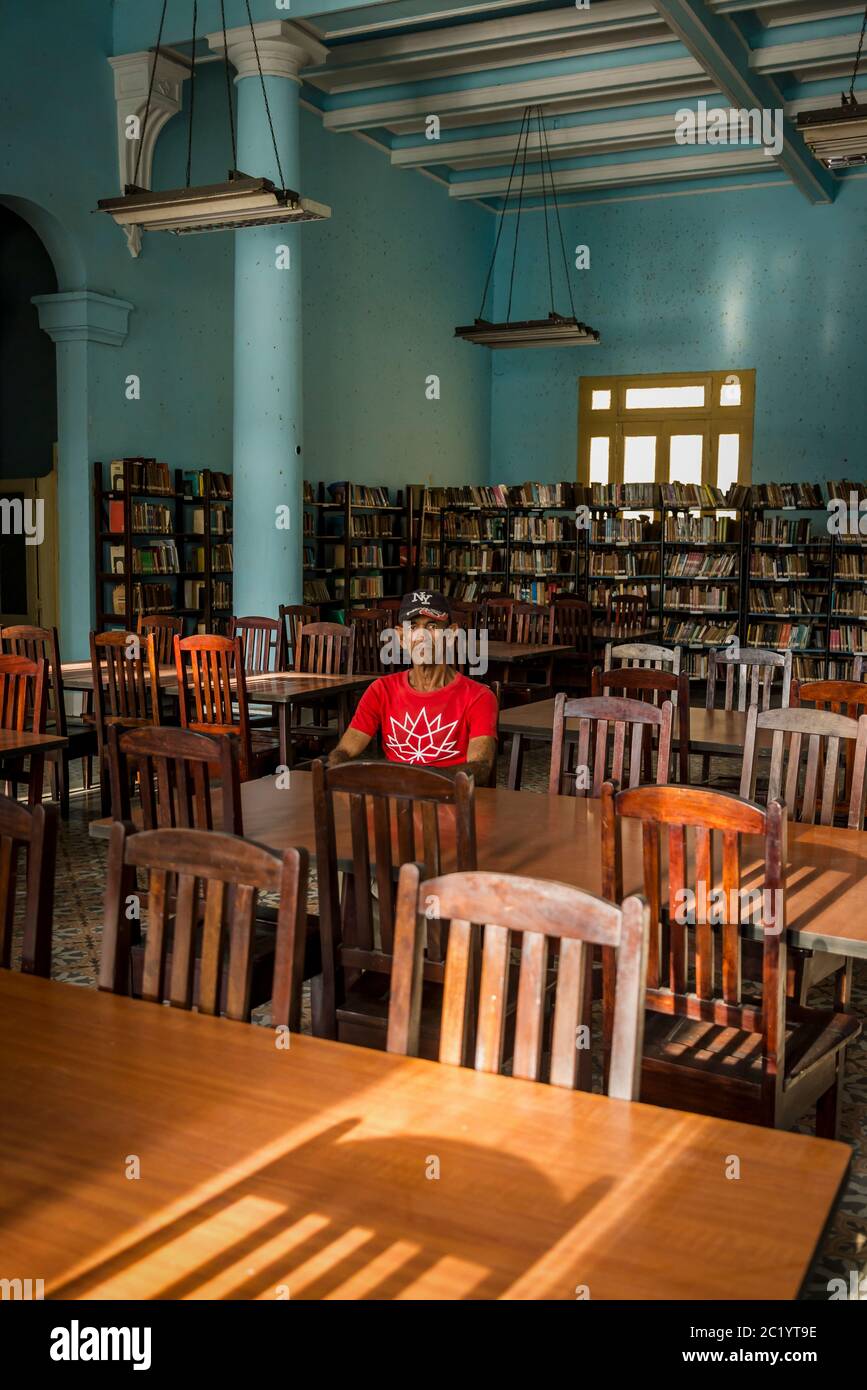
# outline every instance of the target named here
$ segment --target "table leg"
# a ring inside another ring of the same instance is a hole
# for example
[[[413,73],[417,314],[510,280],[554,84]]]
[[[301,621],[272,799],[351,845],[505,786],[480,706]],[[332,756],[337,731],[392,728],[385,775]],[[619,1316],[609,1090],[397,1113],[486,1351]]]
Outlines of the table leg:
[[[512,742],[507,787],[513,790],[519,790],[521,785],[523,762],[523,735],[517,732],[512,735]]]
[[[282,703],[278,707],[279,758],[281,766],[290,767],[289,754],[290,743],[289,732],[291,704],[287,701]]]
[[[43,798],[44,782],[44,753],[31,753],[30,762],[28,804],[32,806],[41,804]]]

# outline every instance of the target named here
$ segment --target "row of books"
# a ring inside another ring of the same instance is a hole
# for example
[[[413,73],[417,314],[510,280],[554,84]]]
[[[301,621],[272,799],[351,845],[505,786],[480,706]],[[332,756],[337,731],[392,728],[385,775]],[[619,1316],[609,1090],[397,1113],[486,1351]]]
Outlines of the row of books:
[[[510,572],[534,574],[569,574],[570,570],[567,564],[568,556],[563,556],[560,551],[553,549],[539,549],[535,548],[516,552],[511,556]]]
[[[809,578],[809,574],[807,556],[801,553],[789,554],[778,557],[766,552],[761,552],[752,556],[751,561],[750,578],[777,578],[794,577]]]
[[[382,597],[384,593],[383,580],[382,576],[373,576],[365,577],[353,576],[350,580],[350,586],[349,595],[350,599]]]
[[[494,550],[481,546],[470,551],[459,549],[448,550],[444,558],[444,568],[460,571],[473,571],[502,572],[504,568],[504,555],[501,549]]]
[[[350,562],[353,567],[360,566],[382,566],[384,562],[382,545],[370,544],[368,545],[356,545],[350,547]],[[335,557],[335,564],[341,564],[343,560],[337,561]],[[344,548],[339,546],[337,549],[341,550]]]
[[[736,607],[736,592],[733,596],[731,586],[717,587],[710,585],[683,586],[678,585],[666,587],[665,604],[667,609],[686,609],[692,611],[723,611]]]
[[[867,482],[856,482],[848,480],[827,482],[828,494],[830,499],[842,499],[849,501],[853,493],[860,501],[867,499]]]
[[[185,470],[182,475],[182,490],[184,498],[189,499],[205,496],[207,483],[205,470]],[[227,498],[232,497],[232,479],[230,474],[220,472],[210,471],[210,497]]]
[[[778,516],[762,517],[754,525],[753,538],[755,543],[779,545],[805,545],[814,543],[818,538],[813,535],[810,519],[804,518],[798,520],[782,518]],[[826,536],[825,543],[830,544]]]
[[[677,621],[668,618],[663,624],[663,637],[665,642],[676,643],[690,643],[706,645],[720,645],[736,632],[736,622],[724,623]]]
[[[399,538],[395,530],[396,518],[392,515],[377,515],[371,516],[353,514],[350,521],[350,537],[390,537]]]
[[[319,579],[304,580],[303,587],[303,601],[310,604],[328,602],[331,598],[326,581]]]
[[[112,491],[123,490],[128,486],[130,491],[170,495],[174,493],[169,466],[154,459],[135,456],[111,461],[109,472],[109,486]]]
[[[136,545],[131,552],[132,572],[142,574],[179,573],[180,568],[177,549],[174,539],[159,543]],[[112,574],[125,574],[125,547],[121,545],[110,545],[109,550],[110,566]]]
[[[592,544],[629,545],[654,539],[653,532],[656,528],[654,524],[649,524],[646,520],[637,518],[628,518],[621,515],[608,515],[592,519],[590,530],[590,540]]]
[[[819,613],[823,611],[824,596],[820,593],[809,593],[798,586],[775,588],[767,586],[749,588],[749,605],[751,611],[764,611],[780,613],[798,613],[802,612]]]
[[[364,507],[389,507],[391,503],[389,489],[383,486],[368,486],[349,482],[349,501],[351,506]],[[332,501],[336,503],[345,504],[347,483],[341,482],[328,485],[328,492]]]
[[[444,535],[447,540],[461,541],[472,543],[482,540],[505,542],[505,524],[502,518],[467,516],[450,512],[444,519]],[[439,531],[436,536],[431,539],[438,539]]]
[[[622,585],[604,586],[596,584],[589,588],[589,601],[592,606],[606,608],[613,592],[622,590]],[[628,586],[628,592],[649,598],[648,590],[646,586],[639,583],[630,582]]]
[[[834,598],[833,609],[835,613],[867,617],[867,593],[863,590],[851,589],[847,591],[836,591]]]
[[[171,509],[164,504],[133,502],[131,508],[131,528],[134,533],[170,533],[174,527],[174,519]],[[115,531],[123,531],[123,502],[113,501],[109,503],[110,521],[110,530]],[[115,525],[118,509],[120,513],[120,525]]]
[[[867,580],[867,567],[864,556],[854,553],[839,552],[837,558],[837,575],[849,579],[862,579]]]
[[[132,585],[132,613],[149,613],[170,612],[174,610],[175,600],[173,586],[165,584],[144,585],[137,583]],[[126,616],[126,593],[124,584],[116,584],[111,589],[109,610],[113,615]]]
[[[867,629],[859,625],[842,625],[830,627],[829,645],[831,651],[862,653],[867,652]]]
[[[780,649],[807,648],[816,645],[812,640],[813,629],[811,623],[771,623],[762,622],[747,624],[747,645]]]
[[[558,593],[573,593],[573,587],[568,581],[535,579],[512,582],[509,587],[510,594],[518,601],[545,604],[550,603]]]
[[[569,542],[574,544],[576,536],[575,525],[571,519],[553,516],[544,517],[534,516],[530,517],[518,516],[512,519],[512,540],[518,540],[548,542]]]
[[[664,526],[665,539],[670,542],[699,542],[703,544],[737,542],[740,534],[740,525],[737,520],[729,517],[717,517],[710,515],[695,515],[686,513],[666,514]]]
[[[751,504],[755,507],[806,509],[821,508],[825,505],[820,484],[800,483],[763,483],[753,485],[751,491]],[[828,483],[829,493],[835,484]]]
[[[702,551],[685,551],[668,556],[668,570],[665,578],[692,577],[725,577],[736,574],[737,554],[733,552],[709,553]]]
[[[627,552],[591,552],[589,559],[589,574],[594,577],[623,575],[656,574],[659,570],[659,551],[633,550]]]

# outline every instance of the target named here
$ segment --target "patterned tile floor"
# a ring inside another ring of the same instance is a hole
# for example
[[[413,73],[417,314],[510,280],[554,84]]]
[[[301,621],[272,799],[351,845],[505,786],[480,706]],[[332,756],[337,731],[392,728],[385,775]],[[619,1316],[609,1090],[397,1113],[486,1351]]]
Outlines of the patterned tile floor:
[[[69,822],[62,825],[59,837],[52,975],[57,979],[94,989],[96,984],[100,946],[106,851],[105,843],[90,839],[87,828],[89,819],[99,814],[98,793],[85,794],[74,781]],[[862,1290],[861,1297],[867,1302],[867,1031],[849,1051],[840,1136],[854,1147],[850,1178],[804,1289],[809,1299],[828,1299],[830,1280],[843,1278],[848,1289],[852,1271],[856,1271]],[[544,751],[530,752],[525,761],[524,786],[529,790],[545,792],[548,759]],[[867,962],[857,962],[855,978],[854,1009],[867,1021]],[[267,1008],[257,1012],[256,1022],[268,1022]],[[506,766],[501,758],[501,779]]]

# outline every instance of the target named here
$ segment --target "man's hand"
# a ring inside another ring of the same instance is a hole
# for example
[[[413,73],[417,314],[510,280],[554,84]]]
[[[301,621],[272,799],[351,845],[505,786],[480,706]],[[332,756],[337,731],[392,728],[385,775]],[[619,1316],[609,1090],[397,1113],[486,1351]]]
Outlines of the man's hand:
[[[487,786],[493,769],[497,748],[497,739],[491,736],[481,736],[469,740],[466,763],[456,766],[439,769],[451,773],[462,771],[473,776],[477,785]]]
[[[332,767],[348,762],[360,756],[371,742],[371,736],[349,726],[338,744],[329,755],[327,766]]]

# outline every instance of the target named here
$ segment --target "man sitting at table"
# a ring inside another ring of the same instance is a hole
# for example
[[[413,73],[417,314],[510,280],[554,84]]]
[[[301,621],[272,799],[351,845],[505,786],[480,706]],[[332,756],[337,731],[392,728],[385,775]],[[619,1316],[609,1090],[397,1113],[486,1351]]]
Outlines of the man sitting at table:
[[[398,617],[398,640],[409,667],[377,679],[366,689],[344,735],[327,760],[330,767],[363,755],[374,735],[380,733],[386,759],[407,764],[432,766],[473,773],[479,785],[487,784],[495,759],[498,709],[493,691],[459,672],[452,663],[457,629],[447,597],[428,590],[415,590],[403,596]]]

